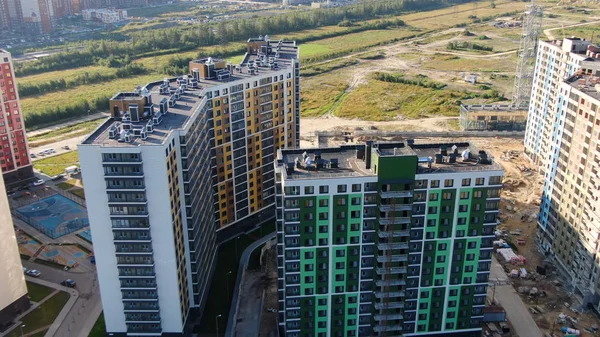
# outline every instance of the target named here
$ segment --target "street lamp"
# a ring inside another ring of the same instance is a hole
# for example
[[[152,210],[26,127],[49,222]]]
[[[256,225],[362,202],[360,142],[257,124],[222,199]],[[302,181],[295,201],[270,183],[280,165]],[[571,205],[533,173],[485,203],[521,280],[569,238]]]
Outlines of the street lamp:
[[[26,325],[23,324],[21,325],[20,326],[21,337],[23,337],[23,329]]]
[[[217,337],[219,337],[219,333],[218,318],[222,317],[222,314],[218,314],[220,315],[215,316],[215,321],[216,327]]]
[[[229,284],[229,275],[232,274],[232,271],[230,271],[226,273],[227,280],[226,284],[227,290],[227,294],[228,302],[230,301],[230,297]]]
[[[239,238],[240,240],[240,236],[238,236],[237,238],[236,236],[235,243],[235,249],[236,263],[239,264],[238,257],[237,241]]]

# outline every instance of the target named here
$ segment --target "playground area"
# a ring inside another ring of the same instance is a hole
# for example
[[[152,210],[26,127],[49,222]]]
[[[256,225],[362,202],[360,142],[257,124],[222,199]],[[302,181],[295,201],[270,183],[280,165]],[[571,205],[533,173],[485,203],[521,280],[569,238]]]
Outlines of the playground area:
[[[42,244],[36,240],[27,233],[23,231],[18,228],[15,228],[15,231],[19,248],[19,251],[22,256],[32,256],[41,248]]]
[[[80,247],[74,244],[69,244],[65,245],[46,245],[37,257],[60,265],[67,266],[74,268],[78,266],[82,262],[86,261],[89,254]]]
[[[25,206],[20,207],[16,209],[16,215],[22,220],[49,237],[55,239],[83,228],[89,226],[89,222],[86,211],[83,207],[59,194],[55,194]]]
[[[92,243],[92,237],[91,230],[89,229],[87,229],[82,231],[78,233],[77,234],[77,235],[90,243]]]

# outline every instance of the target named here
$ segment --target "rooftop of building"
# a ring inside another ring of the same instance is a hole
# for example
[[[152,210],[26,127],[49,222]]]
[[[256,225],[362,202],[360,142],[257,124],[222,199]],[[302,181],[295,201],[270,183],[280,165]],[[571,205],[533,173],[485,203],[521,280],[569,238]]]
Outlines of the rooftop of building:
[[[580,55],[580,57],[587,57],[590,49],[594,50],[600,48],[600,46],[584,39],[574,36],[571,37],[566,37],[562,39],[549,40],[545,42],[559,47],[564,51],[569,52],[572,54]]]
[[[376,176],[370,162],[373,154],[382,157],[417,157],[417,174],[438,173],[447,173],[471,171],[484,171],[503,170],[502,166],[496,162],[492,156],[477,148],[475,144],[466,142],[458,143],[431,143],[417,144],[410,140],[405,142],[377,143],[368,143],[364,145],[345,145],[335,148],[300,149],[290,150],[278,150],[277,159],[277,164],[286,170],[286,179],[318,179],[349,177],[370,176]]]
[[[283,41],[272,42],[266,37],[248,40],[256,45],[271,47],[261,49],[269,53],[262,53],[249,47],[242,63],[236,66],[217,59],[208,57],[192,61],[193,65],[206,68],[200,76],[197,69],[190,69],[190,75],[185,75],[174,78],[168,78],[149,83],[143,87],[138,87],[132,92],[120,92],[114,95],[110,100],[112,104],[110,108],[113,116],[100,125],[93,133],[83,140],[82,144],[106,146],[126,146],[155,145],[162,144],[171,131],[184,128],[190,118],[206,98],[211,87],[234,82],[240,80],[254,77],[261,78],[293,66],[293,64],[298,57],[298,49],[295,42]],[[136,106],[139,113],[139,119],[130,117],[136,114],[129,111],[116,111],[124,104]],[[145,100],[146,104],[141,107],[133,104]]]
[[[565,80],[566,83],[596,100],[600,101],[600,59],[588,59],[582,63],[582,68],[572,76]],[[597,57],[600,57],[599,53]]]

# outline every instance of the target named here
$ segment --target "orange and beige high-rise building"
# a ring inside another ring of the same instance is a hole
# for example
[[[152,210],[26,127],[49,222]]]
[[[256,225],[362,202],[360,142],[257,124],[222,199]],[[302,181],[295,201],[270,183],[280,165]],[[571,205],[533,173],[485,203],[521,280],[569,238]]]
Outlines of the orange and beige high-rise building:
[[[97,206],[88,209],[93,238],[98,276],[108,333],[116,336],[135,335],[153,336],[182,334],[191,320],[189,314],[193,310],[202,311],[215,267],[217,244],[274,217],[275,209],[275,184],[274,163],[277,150],[295,148],[299,145],[299,52],[295,42],[271,41],[266,37],[248,40],[248,50],[241,64],[234,65],[209,57],[192,61],[188,75],[161,79],[129,92],[119,92],[109,102],[111,117],[81,143],[79,152],[87,202]]]
[[[10,53],[4,50],[0,49],[0,144],[1,148],[0,153],[0,165],[6,185],[10,188],[13,185],[30,179],[33,175],[33,168],[30,160],[23,115],[21,110],[11,55]]]

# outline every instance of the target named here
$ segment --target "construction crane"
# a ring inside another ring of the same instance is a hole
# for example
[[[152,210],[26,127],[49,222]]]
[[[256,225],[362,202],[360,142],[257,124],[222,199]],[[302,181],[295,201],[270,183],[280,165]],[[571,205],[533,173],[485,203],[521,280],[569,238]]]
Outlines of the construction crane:
[[[520,46],[518,52],[518,59],[514,84],[513,95],[513,104],[518,107],[525,108],[528,106],[532,87],[537,51],[537,43],[541,32],[543,12],[543,7],[538,5],[533,0],[526,8],[523,19],[523,30],[520,42]]]

